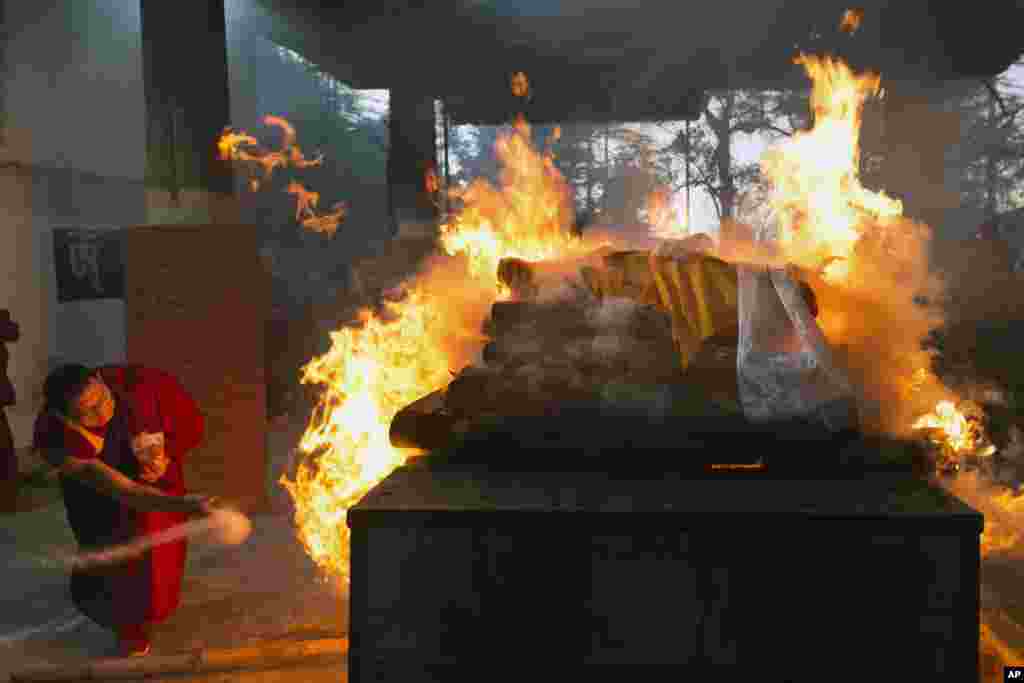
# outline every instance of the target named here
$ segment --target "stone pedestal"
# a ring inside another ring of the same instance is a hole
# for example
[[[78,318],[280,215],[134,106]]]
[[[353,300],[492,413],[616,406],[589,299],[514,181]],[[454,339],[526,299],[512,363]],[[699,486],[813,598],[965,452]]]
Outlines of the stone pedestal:
[[[499,670],[502,678],[586,680],[611,676],[632,680],[757,681],[889,680],[976,681],[978,673],[980,515],[936,488],[903,474],[879,473],[843,480],[816,479],[788,480],[757,473],[689,478],[675,474],[639,476],[605,472],[514,471],[415,465],[394,472],[351,510],[350,681],[488,680]],[[510,447],[501,459],[538,458],[551,465],[548,454],[518,454]],[[622,458],[644,459],[645,453],[622,452]]]
[[[264,356],[265,323],[270,309],[269,277],[259,259],[255,228],[244,225],[197,225],[147,226],[130,229],[126,241],[126,271],[127,361],[161,368],[175,374],[197,401],[206,421],[206,435],[202,446],[190,455],[185,467],[186,483],[190,490],[219,495],[241,502],[246,508],[260,508],[266,504],[264,483],[266,416]]]

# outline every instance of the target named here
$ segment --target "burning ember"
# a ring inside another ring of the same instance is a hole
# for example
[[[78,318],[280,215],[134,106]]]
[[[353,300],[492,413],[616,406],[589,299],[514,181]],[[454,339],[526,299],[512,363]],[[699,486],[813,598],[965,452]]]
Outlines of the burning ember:
[[[346,214],[348,206],[343,202],[336,203],[328,214],[317,214],[315,210],[319,201],[320,195],[316,192],[309,191],[298,182],[292,181],[287,188],[287,192],[297,196],[296,220],[304,227],[312,231],[333,235]]]
[[[530,94],[530,90],[528,78],[524,72],[518,71],[513,74],[511,80],[511,87],[513,95],[517,97],[528,97]]]
[[[270,179],[275,169],[290,167],[300,169],[318,166],[322,163],[322,156],[307,160],[297,144],[297,134],[291,123],[280,117],[267,115],[262,121],[266,125],[278,128],[282,131],[282,144],[279,150],[269,151],[261,147],[256,138],[244,132],[225,128],[217,144],[219,159],[243,163],[255,171],[249,178],[249,186],[252,191],[257,191],[262,183]],[[299,183],[292,180],[285,191],[297,197],[296,219],[304,228],[332,236],[346,215],[347,207],[343,202],[336,203],[328,213],[318,214],[316,208],[320,197],[319,193],[309,191]],[[262,168],[262,178],[258,170]]]
[[[855,34],[860,27],[863,20],[864,13],[862,9],[849,9],[845,11],[840,23],[840,30],[851,35]]]
[[[913,425],[914,429],[932,430],[932,439],[956,456],[974,455],[985,456],[994,454],[996,448],[990,444],[984,445],[985,438],[980,423],[977,419],[969,419],[957,406],[953,401],[946,400],[938,402],[934,411],[919,418]]]

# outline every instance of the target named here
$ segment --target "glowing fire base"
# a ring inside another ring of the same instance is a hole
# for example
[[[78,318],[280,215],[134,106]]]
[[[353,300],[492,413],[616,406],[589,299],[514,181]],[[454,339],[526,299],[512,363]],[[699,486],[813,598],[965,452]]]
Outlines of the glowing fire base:
[[[686,477],[679,474],[642,478],[599,472],[494,472],[483,468],[422,463],[397,470],[351,510],[351,618],[350,681],[506,680],[554,680],[555,672],[585,681],[581,674],[631,674],[622,680],[725,681],[918,680],[960,682],[977,680],[979,617],[979,539],[983,517],[954,498],[907,474],[876,472],[845,480],[771,479],[766,471]]]

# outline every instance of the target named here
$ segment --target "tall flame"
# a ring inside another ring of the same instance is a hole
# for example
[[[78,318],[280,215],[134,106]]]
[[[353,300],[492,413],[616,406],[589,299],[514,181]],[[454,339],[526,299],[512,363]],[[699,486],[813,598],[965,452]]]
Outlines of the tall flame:
[[[931,371],[931,355],[922,348],[923,337],[939,322],[936,312],[913,303],[913,296],[923,290],[937,293],[939,285],[928,267],[926,244],[930,234],[927,227],[902,217],[902,202],[863,187],[859,179],[860,133],[866,100],[880,94],[880,75],[854,72],[838,58],[801,55],[796,61],[803,66],[813,85],[811,95],[813,126],[780,143],[764,155],[760,164],[770,186],[769,200],[779,226],[779,244],[786,260],[807,268],[835,287],[820,292],[820,322],[829,340],[843,346],[866,391],[891,414],[880,418],[882,429],[902,434],[924,428],[953,457],[984,454],[990,449],[977,421],[969,421],[958,405],[958,399]],[[844,30],[856,31],[862,14],[850,11],[843,19]]]
[[[834,282],[844,282],[850,273],[849,264],[856,244],[868,226],[882,224],[902,215],[902,202],[862,187],[859,178],[859,137],[864,105],[867,98],[878,94],[880,77],[874,73],[854,74],[846,64],[833,58],[802,55],[795,60],[803,66],[813,82],[811,101],[814,118],[813,129],[796,134],[768,152],[761,161],[762,169],[772,186],[770,202],[780,223],[780,242],[791,259],[815,270],[823,270],[827,279]]]
[[[323,394],[298,447],[309,458],[298,468],[294,481],[284,478],[280,481],[294,498],[299,535],[315,563],[333,574],[347,579],[348,561],[347,510],[361,499],[366,491],[403,463],[411,453],[391,446],[387,429],[398,410],[450,380],[448,354],[442,340],[448,330],[444,307],[426,291],[416,289],[403,301],[386,303],[386,316],[379,317],[366,310],[361,312],[362,327],[348,327],[331,333],[331,350],[309,362],[303,369],[303,382],[322,386]]]
[[[449,255],[462,254],[469,258],[436,261],[419,277],[404,284],[405,298],[385,303],[381,314],[363,310],[359,325],[332,332],[330,350],[304,366],[302,382],[323,386],[323,394],[298,447],[304,458],[293,479],[280,480],[293,499],[299,536],[313,560],[330,574],[347,580],[349,561],[348,530],[345,522],[348,510],[373,487],[415,452],[392,447],[389,438],[390,423],[401,408],[442,387],[451,379],[450,369],[465,363],[482,346],[480,328],[497,293],[497,266],[502,258],[511,256],[535,260],[560,257],[577,249],[577,241],[568,231],[573,222],[567,184],[552,164],[550,155],[538,152],[529,144],[529,128],[520,120],[511,134],[499,137],[495,151],[502,166],[501,183],[497,188],[480,179],[463,191],[454,191],[465,207],[442,227],[442,244]]]
[[[476,179],[466,189],[453,189],[450,193],[466,207],[441,227],[441,244],[449,255],[464,254],[469,258],[471,274],[497,287],[497,265],[502,258],[511,257],[532,261],[551,259],[581,250],[584,244],[570,231],[573,224],[573,207],[568,183],[555,166],[551,152],[538,152],[530,142],[530,126],[520,117],[510,133],[499,136],[494,150],[502,167],[499,187],[495,187],[483,179]]]

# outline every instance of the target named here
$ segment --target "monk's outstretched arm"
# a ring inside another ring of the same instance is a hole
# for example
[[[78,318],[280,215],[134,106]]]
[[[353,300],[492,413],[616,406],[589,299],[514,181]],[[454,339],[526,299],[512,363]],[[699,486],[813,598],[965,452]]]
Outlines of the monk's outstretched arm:
[[[115,469],[96,459],[85,459],[66,457],[60,468],[61,473],[71,477],[95,489],[136,510],[144,512],[179,512],[191,514],[207,514],[211,511],[212,501],[209,497],[198,495],[177,496],[165,494],[157,488],[140,483],[124,475]]]

